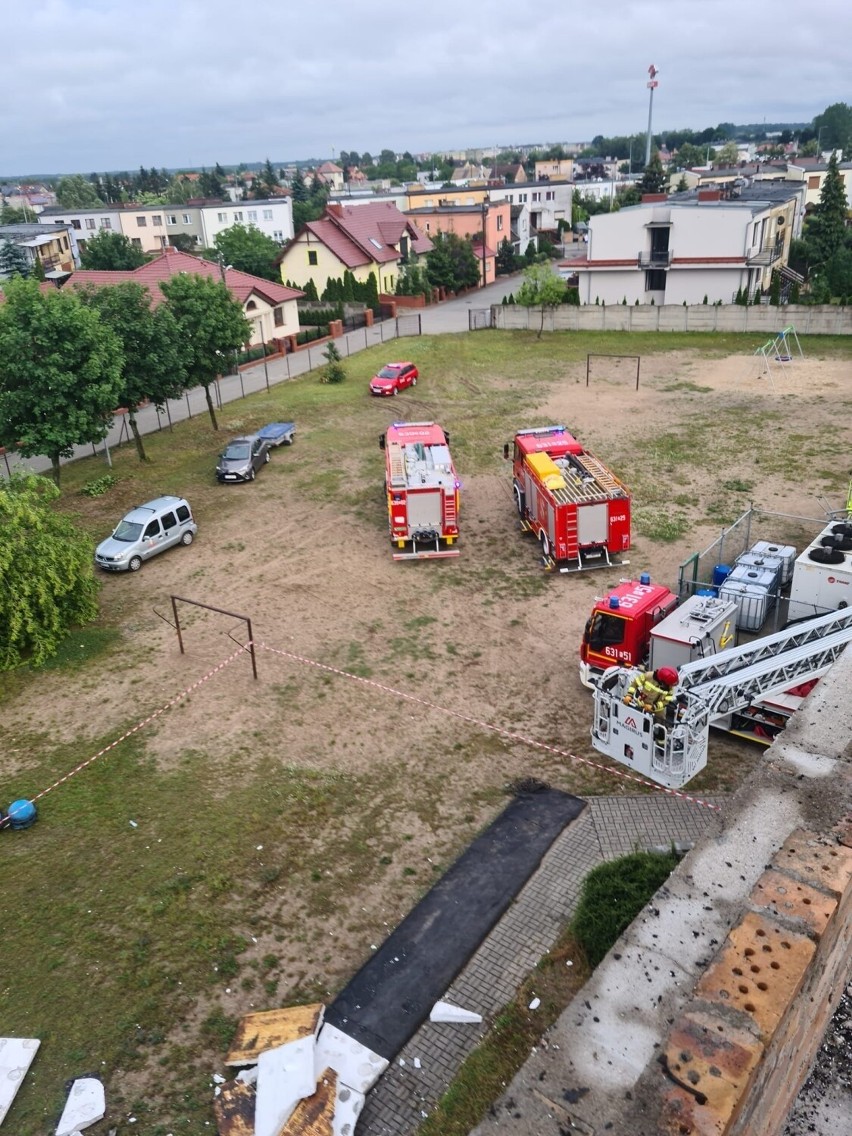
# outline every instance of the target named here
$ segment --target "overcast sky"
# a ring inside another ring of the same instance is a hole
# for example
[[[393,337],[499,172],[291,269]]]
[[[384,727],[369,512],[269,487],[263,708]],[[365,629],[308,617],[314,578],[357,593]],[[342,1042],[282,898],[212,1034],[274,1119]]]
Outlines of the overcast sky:
[[[576,140],[646,131],[648,110],[647,69],[652,62],[659,70],[653,117],[655,130],[713,127],[720,122],[809,121],[833,102],[852,102],[852,3],[848,0],[573,0],[426,0],[410,5],[382,0],[85,0],[16,0],[4,6],[0,175],[121,170],[143,166],[172,167],[331,157],[344,150],[430,150]]]

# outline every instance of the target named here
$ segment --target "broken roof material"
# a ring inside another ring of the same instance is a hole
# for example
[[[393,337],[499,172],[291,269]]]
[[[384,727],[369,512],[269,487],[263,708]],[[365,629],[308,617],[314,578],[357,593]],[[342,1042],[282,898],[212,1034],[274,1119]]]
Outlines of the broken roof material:
[[[225,1065],[238,1066],[256,1063],[261,1052],[319,1033],[325,1009],[321,1002],[301,1006],[287,1007],[245,1015],[240,1021],[225,1061]]]
[[[54,1136],[72,1136],[104,1118],[106,1111],[104,1086],[98,1078],[87,1077],[74,1080]]]
[[[40,1039],[0,1038],[0,1124],[4,1120],[40,1045]]]

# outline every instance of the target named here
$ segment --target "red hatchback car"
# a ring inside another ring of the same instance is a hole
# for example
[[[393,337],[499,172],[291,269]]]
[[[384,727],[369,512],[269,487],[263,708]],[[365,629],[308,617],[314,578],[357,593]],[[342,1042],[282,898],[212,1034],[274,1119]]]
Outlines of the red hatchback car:
[[[373,395],[384,396],[394,396],[407,387],[416,385],[419,373],[415,365],[411,361],[389,363],[376,375],[370,380],[370,391]]]

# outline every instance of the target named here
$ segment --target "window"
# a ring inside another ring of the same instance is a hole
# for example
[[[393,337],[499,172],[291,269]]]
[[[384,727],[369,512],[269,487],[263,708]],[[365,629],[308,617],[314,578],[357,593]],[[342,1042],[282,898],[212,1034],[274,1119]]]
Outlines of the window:
[[[147,220],[145,216],[137,216],[137,227],[147,227]]]
[[[160,524],[158,520],[152,520],[146,527],[143,534],[143,538],[152,538],[160,534]]]
[[[257,222],[257,210],[250,210],[247,214],[247,220],[250,222]]]
[[[81,221],[78,219],[72,220],[71,224],[73,229],[77,230],[81,230]]]
[[[820,179],[819,174],[815,176],[809,176],[808,181],[808,189],[813,190],[818,190],[820,187]]]
[[[85,223],[86,225],[86,229],[90,230],[94,230],[96,227],[96,222],[94,218],[86,218]]]
[[[68,251],[69,247],[69,243],[67,237],[63,235],[62,240],[62,246],[65,251]]]
[[[425,229],[427,233],[430,232],[430,222],[426,221],[428,222],[425,222]]]
[[[551,201],[555,200],[555,191],[546,191],[545,196],[545,201]]]
[[[497,220],[497,231],[503,231],[503,215],[497,215],[496,222]]]
[[[167,226],[173,226],[177,224],[176,215],[167,215],[166,222]]]
[[[162,227],[162,215],[153,215],[152,222],[154,227]]]
[[[163,529],[167,531],[175,526],[176,520],[174,513],[168,512],[161,517]]]
[[[274,310],[273,314],[274,318],[274,326],[279,327],[284,325],[284,319],[283,310],[281,306],[277,306]]]
[[[273,213],[272,209],[264,208],[262,212],[264,221],[273,221]]]
[[[177,508],[177,517],[179,522],[184,522],[190,519],[191,514],[188,506],[182,505]]]
[[[141,248],[141,238],[131,238],[131,242],[134,247]]]
[[[221,223],[227,223],[227,214],[224,212],[218,212],[217,215],[217,221]]]
[[[526,203],[527,201],[527,193],[520,193],[518,199],[520,204],[521,203]]]
[[[111,220],[108,218],[101,218],[100,223],[100,228],[107,230],[111,230]]]
[[[409,253],[409,240],[408,236],[401,236],[399,244],[400,255],[403,259],[407,257]]]
[[[646,272],[645,291],[665,291],[666,277],[666,272],[663,270],[650,270]]]
[[[234,215],[234,222],[243,222],[243,211],[236,211]]]
[[[183,223],[187,225],[191,223],[191,215],[185,212],[182,216]]]
[[[532,202],[540,202],[541,198],[540,192],[534,191],[532,194]]]
[[[284,238],[283,237],[283,231],[279,230],[273,230],[273,239],[279,242],[283,243]]]
[[[316,251],[308,251],[308,264],[314,266],[318,265],[318,255]]]

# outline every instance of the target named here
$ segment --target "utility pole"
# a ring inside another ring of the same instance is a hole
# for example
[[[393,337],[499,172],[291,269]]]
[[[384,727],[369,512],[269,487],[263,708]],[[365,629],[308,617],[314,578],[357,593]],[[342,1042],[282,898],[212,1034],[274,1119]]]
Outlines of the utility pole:
[[[483,225],[482,236],[482,285],[485,289],[487,282],[486,242],[486,231],[487,213],[488,207],[487,200],[483,197],[482,208],[482,221]]]
[[[659,72],[653,63],[648,69],[649,79],[646,85],[649,90],[649,105],[648,124],[646,140],[645,167],[649,165],[651,156],[652,134],[652,121],[653,99],[654,91],[658,86],[656,76]]]

